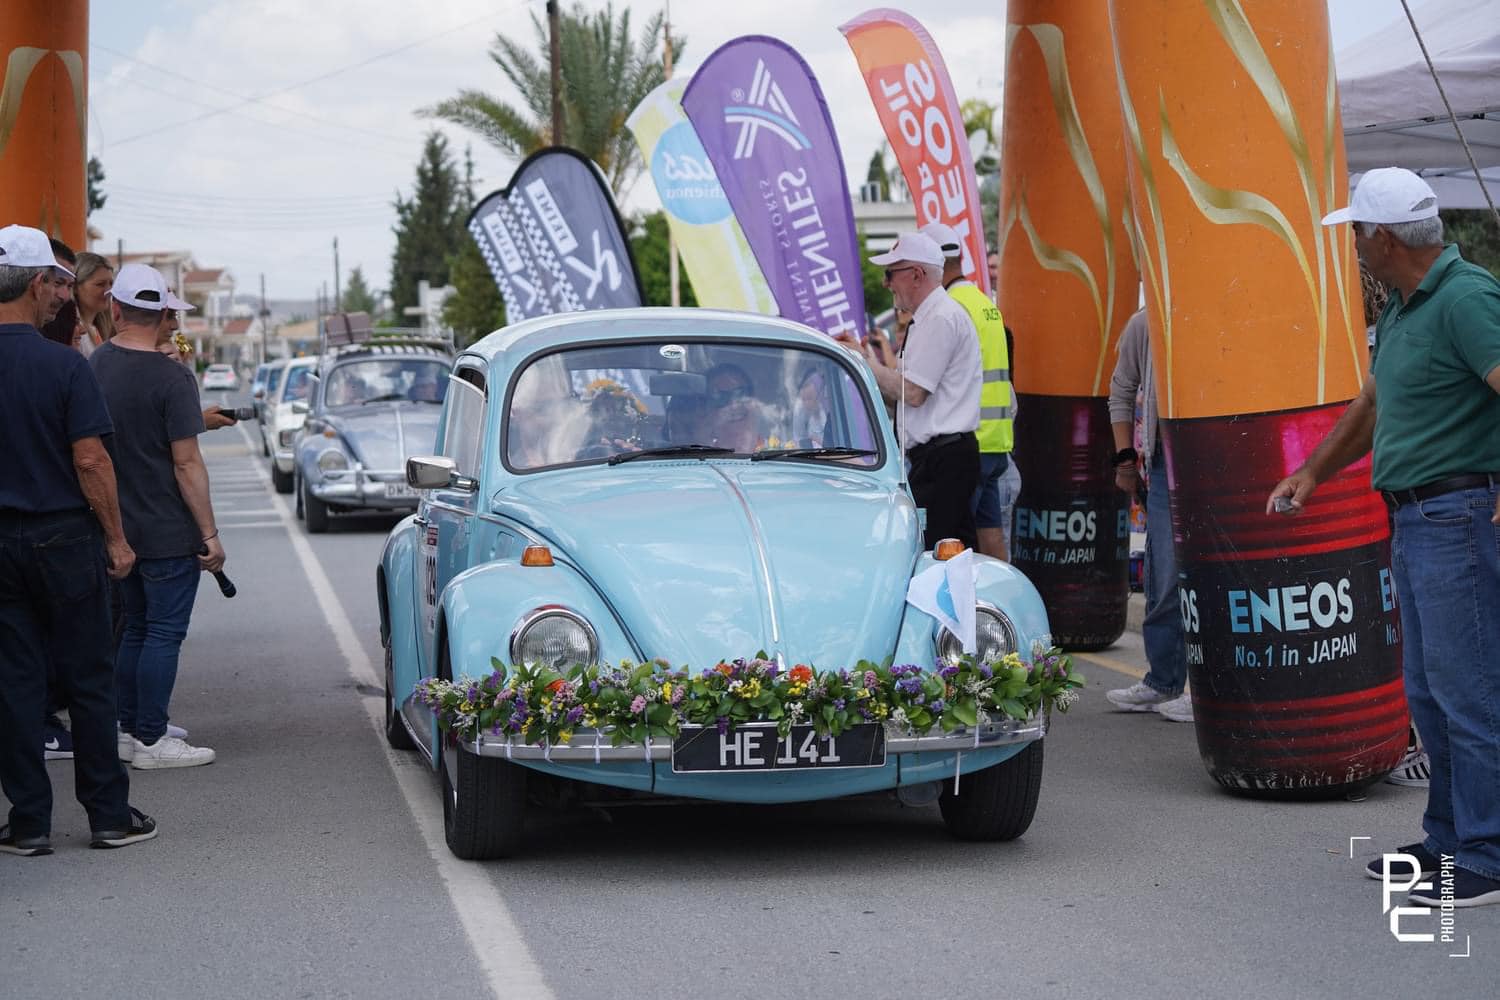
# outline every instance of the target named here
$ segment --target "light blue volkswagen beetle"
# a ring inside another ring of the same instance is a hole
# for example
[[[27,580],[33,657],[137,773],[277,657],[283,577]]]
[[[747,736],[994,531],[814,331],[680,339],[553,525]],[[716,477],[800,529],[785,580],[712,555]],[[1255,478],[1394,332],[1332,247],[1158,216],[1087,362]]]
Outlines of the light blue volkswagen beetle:
[[[519,849],[524,809],[553,801],[611,803],[642,795],[754,803],[780,803],[893,791],[904,804],[940,803],[945,822],[958,837],[995,840],[1020,836],[1032,819],[1039,791],[1046,711],[918,733],[885,717],[830,739],[796,729],[782,739],[750,725],[686,727],[678,737],[621,745],[585,725],[541,746],[494,727],[460,740],[446,737],[430,704],[413,691],[429,679],[484,678],[494,662],[550,666],[659,661],[696,670],[744,657],[835,670],[860,663],[941,666],[963,657],[958,638],[906,600],[911,578],[932,566],[885,411],[867,368],[850,350],[801,325],[762,316],[690,309],[645,309],[546,316],[495,332],[461,354],[454,364],[433,456],[410,458],[406,475],[422,496],[417,512],[392,529],[378,571],[388,739],[395,748],[420,747],[440,775],[448,845],[461,858],[501,857]],[[1044,607],[1032,585],[1007,563],[975,556],[977,662],[995,663],[1014,650],[1028,661],[1052,643]]]

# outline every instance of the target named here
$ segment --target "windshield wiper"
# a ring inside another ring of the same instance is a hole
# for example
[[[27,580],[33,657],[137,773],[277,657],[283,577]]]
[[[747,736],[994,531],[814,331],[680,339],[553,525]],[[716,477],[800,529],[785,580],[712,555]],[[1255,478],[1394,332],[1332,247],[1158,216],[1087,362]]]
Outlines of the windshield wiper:
[[[874,450],[835,446],[828,447],[783,449],[759,451],[750,456],[751,461],[762,461],[801,458],[827,458],[834,459],[867,457],[877,455]]]
[[[366,405],[372,403],[407,399],[406,393],[389,393],[382,395],[362,400],[360,405]]]
[[[733,453],[735,449],[691,443],[646,449],[641,451],[619,453],[609,458],[607,464],[611,466],[644,458],[691,457],[708,457]]]

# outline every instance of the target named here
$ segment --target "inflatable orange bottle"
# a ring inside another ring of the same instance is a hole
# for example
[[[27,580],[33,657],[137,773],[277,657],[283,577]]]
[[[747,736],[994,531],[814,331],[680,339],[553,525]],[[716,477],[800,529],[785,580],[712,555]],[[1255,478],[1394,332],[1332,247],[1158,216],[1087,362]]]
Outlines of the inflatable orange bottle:
[[[85,246],[86,208],[88,17],[88,0],[22,0],[7,4],[0,20],[0,58],[5,62],[0,84],[0,225],[17,223],[38,228],[80,250]]]
[[[1324,485],[1303,517],[1268,516],[1264,509],[1271,487],[1306,459],[1360,389],[1368,365],[1359,276],[1348,227],[1323,228],[1321,216],[1348,203],[1348,187],[1326,9],[1303,0],[1111,0],[1117,71],[1171,495],[1193,703],[1200,752],[1212,777],[1228,789],[1276,798],[1334,797],[1379,779],[1399,761],[1406,744],[1407,725],[1385,509],[1371,485],[1368,458]]]
[[[1012,561],[1034,581],[1044,599],[1056,642],[1071,649],[1097,649],[1112,644],[1124,632],[1128,594],[1129,544],[1128,497],[1114,486],[1108,395],[1119,335],[1137,306],[1139,286],[1124,221],[1130,199],[1116,83],[1108,69],[1112,58],[1108,10],[1103,4],[1065,0],[1010,0],[1007,9],[1006,71],[998,252],[1002,255],[997,301],[1015,337],[1013,382],[1018,392],[1015,451],[1024,486],[1016,508]]]

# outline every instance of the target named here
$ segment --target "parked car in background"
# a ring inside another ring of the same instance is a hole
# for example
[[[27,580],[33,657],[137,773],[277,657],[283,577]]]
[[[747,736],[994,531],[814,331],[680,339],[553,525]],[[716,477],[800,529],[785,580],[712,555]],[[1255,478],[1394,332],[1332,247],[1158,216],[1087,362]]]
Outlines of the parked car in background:
[[[1017,569],[951,542],[927,552],[893,433],[869,369],[853,353],[819,333],[780,319],[717,311],[640,309],[568,314],[520,322],[488,336],[457,356],[432,455],[410,458],[406,475],[423,493],[417,512],[391,530],[377,572],[381,638],[385,648],[386,736],[393,747],[419,748],[439,775],[447,845],[460,858],[500,857],[518,850],[525,811],[536,803],[611,803],[636,795],[773,804],[884,791],[913,804],[937,801],[950,831],[964,839],[1016,838],[1029,826],[1038,800],[1048,708],[1071,694],[1038,592]],[[953,629],[906,600],[912,580],[960,579],[972,573],[973,657]]]
[[[268,441],[271,454],[271,477],[276,491],[285,494],[292,493],[294,481],[294,448],[296,436],[306,419],[307,405],[315,387],[318,358],[312,356],[291,359],[286,363],[281,382],[270,406],[266,423]]]
[[[287,364],[287,359],[281,358],[272,360],[267,366],[264,389],[256,399],[258,433],[261,441],[263,456],[270,457],[273,433],[269,428],[270,418],[274,412],[275,402]]]
[[[208,365],[202,376],[202,388],[206,390],[221,390],[234,391],[239,389],[239,377],[232,365],[216,363]]]
[[[274,366],[274,362],[267,362],[257,366],[253,375],[250,389],[252,401],[252,405],[256,411],[258,417],[261,407],[261,403],[264,398],[267,378],[270,371]]]
[[[369,339],[328,350],[321,359],[318,381],[308,402],[306,421],[294,440],[294,486],[297,513],[311,534],[326,531],[331,517],[363,512],[402,513],[416,509],[418,494],[406,481],[405,462],[411,455],[432,453],[453,356],[446,340],[376,331],[366,335]]]

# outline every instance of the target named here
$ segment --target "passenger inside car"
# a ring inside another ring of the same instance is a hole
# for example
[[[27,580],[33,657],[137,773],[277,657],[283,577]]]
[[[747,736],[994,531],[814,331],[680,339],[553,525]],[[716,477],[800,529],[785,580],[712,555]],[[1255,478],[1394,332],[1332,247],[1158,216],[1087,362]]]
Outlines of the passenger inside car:
[[[762,439],[759,402],[755,399],[755,389],[749,375],[740,366],[730,363],[722,363],[710,369],[706,374],[708,389],[703,430],[708,439],[705,443],[731,448],[737,452],[749,452],[754,450]]]

